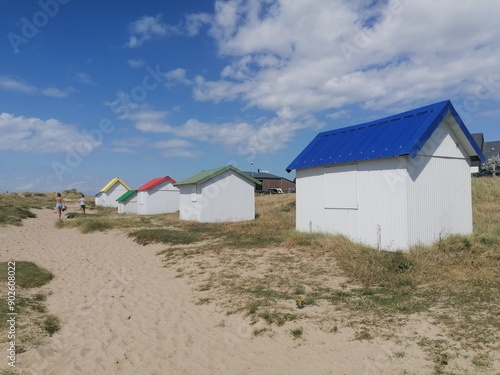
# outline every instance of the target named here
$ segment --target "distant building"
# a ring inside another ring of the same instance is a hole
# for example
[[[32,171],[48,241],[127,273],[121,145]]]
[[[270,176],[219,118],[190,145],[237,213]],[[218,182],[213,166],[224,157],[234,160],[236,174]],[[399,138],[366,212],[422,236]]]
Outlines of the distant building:
[[[202,171],[190,177],[178,182],[176,185],[180,190],[180,219],[189,221],[208,222],[239,221],[250,220],[255,220],[255,185],[261,182],[251,177],[233,166],[230,165],[222,168]]]
[[[483,148],[483,152],[487,160],[488,159],[498,156],[500,153],[500,141],[492,141],[490,142],[484,142]]]
[[[354,240],[376,248],[391,251],[402,250],[407,251],[417,245],[428,245],[450,234],[470,234],[472,230],[471,161],[479,160],[485,161],[485,157],[453,107],[449,100],[377,120],[349,127],[319,133],[288,167],[287,171],[296,170],[297,195],[296,200],[296,229],[300,231],[342,234]]]
[[[500,155],[500,141],[493,141],[485,142],[483,133],[473,133],[472,135],[478,146],[484,154],[486,161],[492,158],[496,157]],[[482,162],[478,160],[472,162],[471,173],[476,174],[481,172],[482,166]]]
[[[277,188],[281,188],[284,191],[292,189],[295,189],[295,182],[285,178],[272,174],[268,172],[257,170],[257,172],[251,171],[246,171],[244,172],[253,178],[259,180],[262,184],[256,186],[256,190],[265,190]]]
[[[479,148],[483,153],[484,155],[484,134],[482,133],[473,133],[472,136]],[[481,160],[476,160],[471,162],[471,173],[478,173],[480,170],[481,164]],[[486,158],[488,159],[488,158],[485,153]]]
[[[127,191],[131,190],[129,186],[118,177],[116,177],[109,181],[95,196],[95,206],[118,207],[117,199],[121,196]]]

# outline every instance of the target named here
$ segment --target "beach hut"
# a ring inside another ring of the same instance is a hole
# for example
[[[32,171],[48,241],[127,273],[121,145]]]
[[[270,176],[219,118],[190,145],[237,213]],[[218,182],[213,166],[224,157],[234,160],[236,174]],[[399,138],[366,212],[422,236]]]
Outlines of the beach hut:
[[[400,250],[407,251],[416,245],[428,245],[450,234],[470,234],[472,230],[471,175],[471,161],[484,160],[484,156],[449,100],[427,106],[378,120],[349,127],[319,133],[288,167],[287,171],[296,170],[297,199],[296,204],[296,227],[298,231],[342,234],[353,240],[381,249],[393,251]]]
[[[131,190],[129,186],[118,177],[116,177],[109,181],[95,196],[95,206],[118,207],[117,199],[121,196],[127,191]]]
[[[118,213],[132,213],[136,214],[137,212],[137,190],[129,190],[117,199],[118,209]]]
[[[247,174],[230,165],[222,168],[202,171],[190,177],[178,182],[176,185],[180,190],[180,219],[183,220],[205,222],[242,221],[255,219],[255,197],[254,195],[255,185],[261,183]]]
[[[177,182],[169,176],[155,178],[141,186],[137,189],[137,214],[142,215],[146,215],[179,212],[179,195],[180,193],[178,188],[173,185]]]

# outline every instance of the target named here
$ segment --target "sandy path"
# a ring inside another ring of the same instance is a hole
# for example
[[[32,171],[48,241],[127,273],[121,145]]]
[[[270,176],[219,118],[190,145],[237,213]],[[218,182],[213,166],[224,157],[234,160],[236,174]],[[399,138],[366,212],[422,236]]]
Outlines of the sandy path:
[[[423,353],[381,340],[355,341],[347,329],[334,335],[313,327],[306,327],[304,340],[293,340],[287,328],[272,336],[252,336],[253,328],[244,317],[217,312],[214,305],[195,305],[193,292],[187,280],[175,277],[175,271],[162,267],[161,258],[154,254],[165,246],[139,246],[119,231],[83,235],[77,229],[58,229],[54,227],[55,216],[51,210],[36,210],[38,218],[25,220],[23,227],[0,228],[0,260],[29,260],[52,271],[55,277],[46,288],[52,292],[47,301],[49,311],[62,319],[62,329],[37,349],[18,355],[17,368],[39,374],[222,374],[403,374],[404,369],[412,369],[408,374],[432,374],[432,364],[423,359]],[[404,350],[408,353],[402,361],[394,359],[394,352]],[[0,368],[6,368],[6,361],[1,361]]]

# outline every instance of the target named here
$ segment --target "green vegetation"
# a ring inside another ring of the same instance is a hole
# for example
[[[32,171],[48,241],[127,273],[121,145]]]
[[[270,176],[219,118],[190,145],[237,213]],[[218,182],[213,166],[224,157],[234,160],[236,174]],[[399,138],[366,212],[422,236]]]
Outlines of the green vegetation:
[[[43,324],[44,330],[51,336],[60,329],[60,322],[58,317],[53,315],[49,315],[44,319]]]
[[[59,322],[57,317],[47,314],[47,309],[45,305],[46,295],[38,289],[52,280],[53,274],[49,271],[39,267],[35,264],[31,262],[21,261],[15,261],[15,289],[10,296],[15,298],[10,300],[16,304],[12,306],[19,317],[22,317],[22,329],[19,328],[20,320],[15,320],[18,327],[16,331],[16,349],[17,353],[21,353],[40,344],[44,336],[43,331],[50,336],[59,329]],[[13,271],[8,267],[13,265],[6,262],[0,262],[0,287],[4,290],[8,290],[8,270]],[[5,317],[10,312],[8,302],[9,295],[5,292],[0,299],[0,314]],[[0,330],[5,331],[8,327],[7,318],[0,320]],[[3,340],[7,341],[7,335],[5,335]]]
[[[296,339],[302,338],[303,332],[303,328],[301,327],[294,329],[290,331],[293,338]]]
[[[15,261],[15,279],[16,285],[25,288],[33,288],[42,286],[46,284],[52,280],[53,274],[49,271],[39,267],[35,264],[31,262],[23,261]],[[0,263],[0,275],[7,275],[8,265],[7,261]]]
[[[23,207],[17,206],[13,204],[5,204],[0,206],[0,225],[14,225],[18,226],[22,225],[22,220],[28,218],[34,218],[37,216],[28,209]]]
[[[195,231],[190,231],[170,229],[143,229],[138,231],[135,231],[129,234],[130,237],[134,237],[135,241],[140,244],[145,245],[152,243],[163,243],[173,245],[187,244],[191,244],[200,241],[202,238],[200,234]]]

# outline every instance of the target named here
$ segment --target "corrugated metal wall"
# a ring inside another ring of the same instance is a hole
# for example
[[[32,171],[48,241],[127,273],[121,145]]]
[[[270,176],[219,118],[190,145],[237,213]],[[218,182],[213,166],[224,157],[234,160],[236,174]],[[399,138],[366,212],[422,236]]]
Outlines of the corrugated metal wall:
[[[431,244],[450,234],[472,234],[472,209],[470,163],[470,159],[459,145],[458,141],[444,122],[436,131],[418,156],[414,159],[408,159],[409,181],[408,205],[409,209],[409,236],[411,245],[424,244]]]

